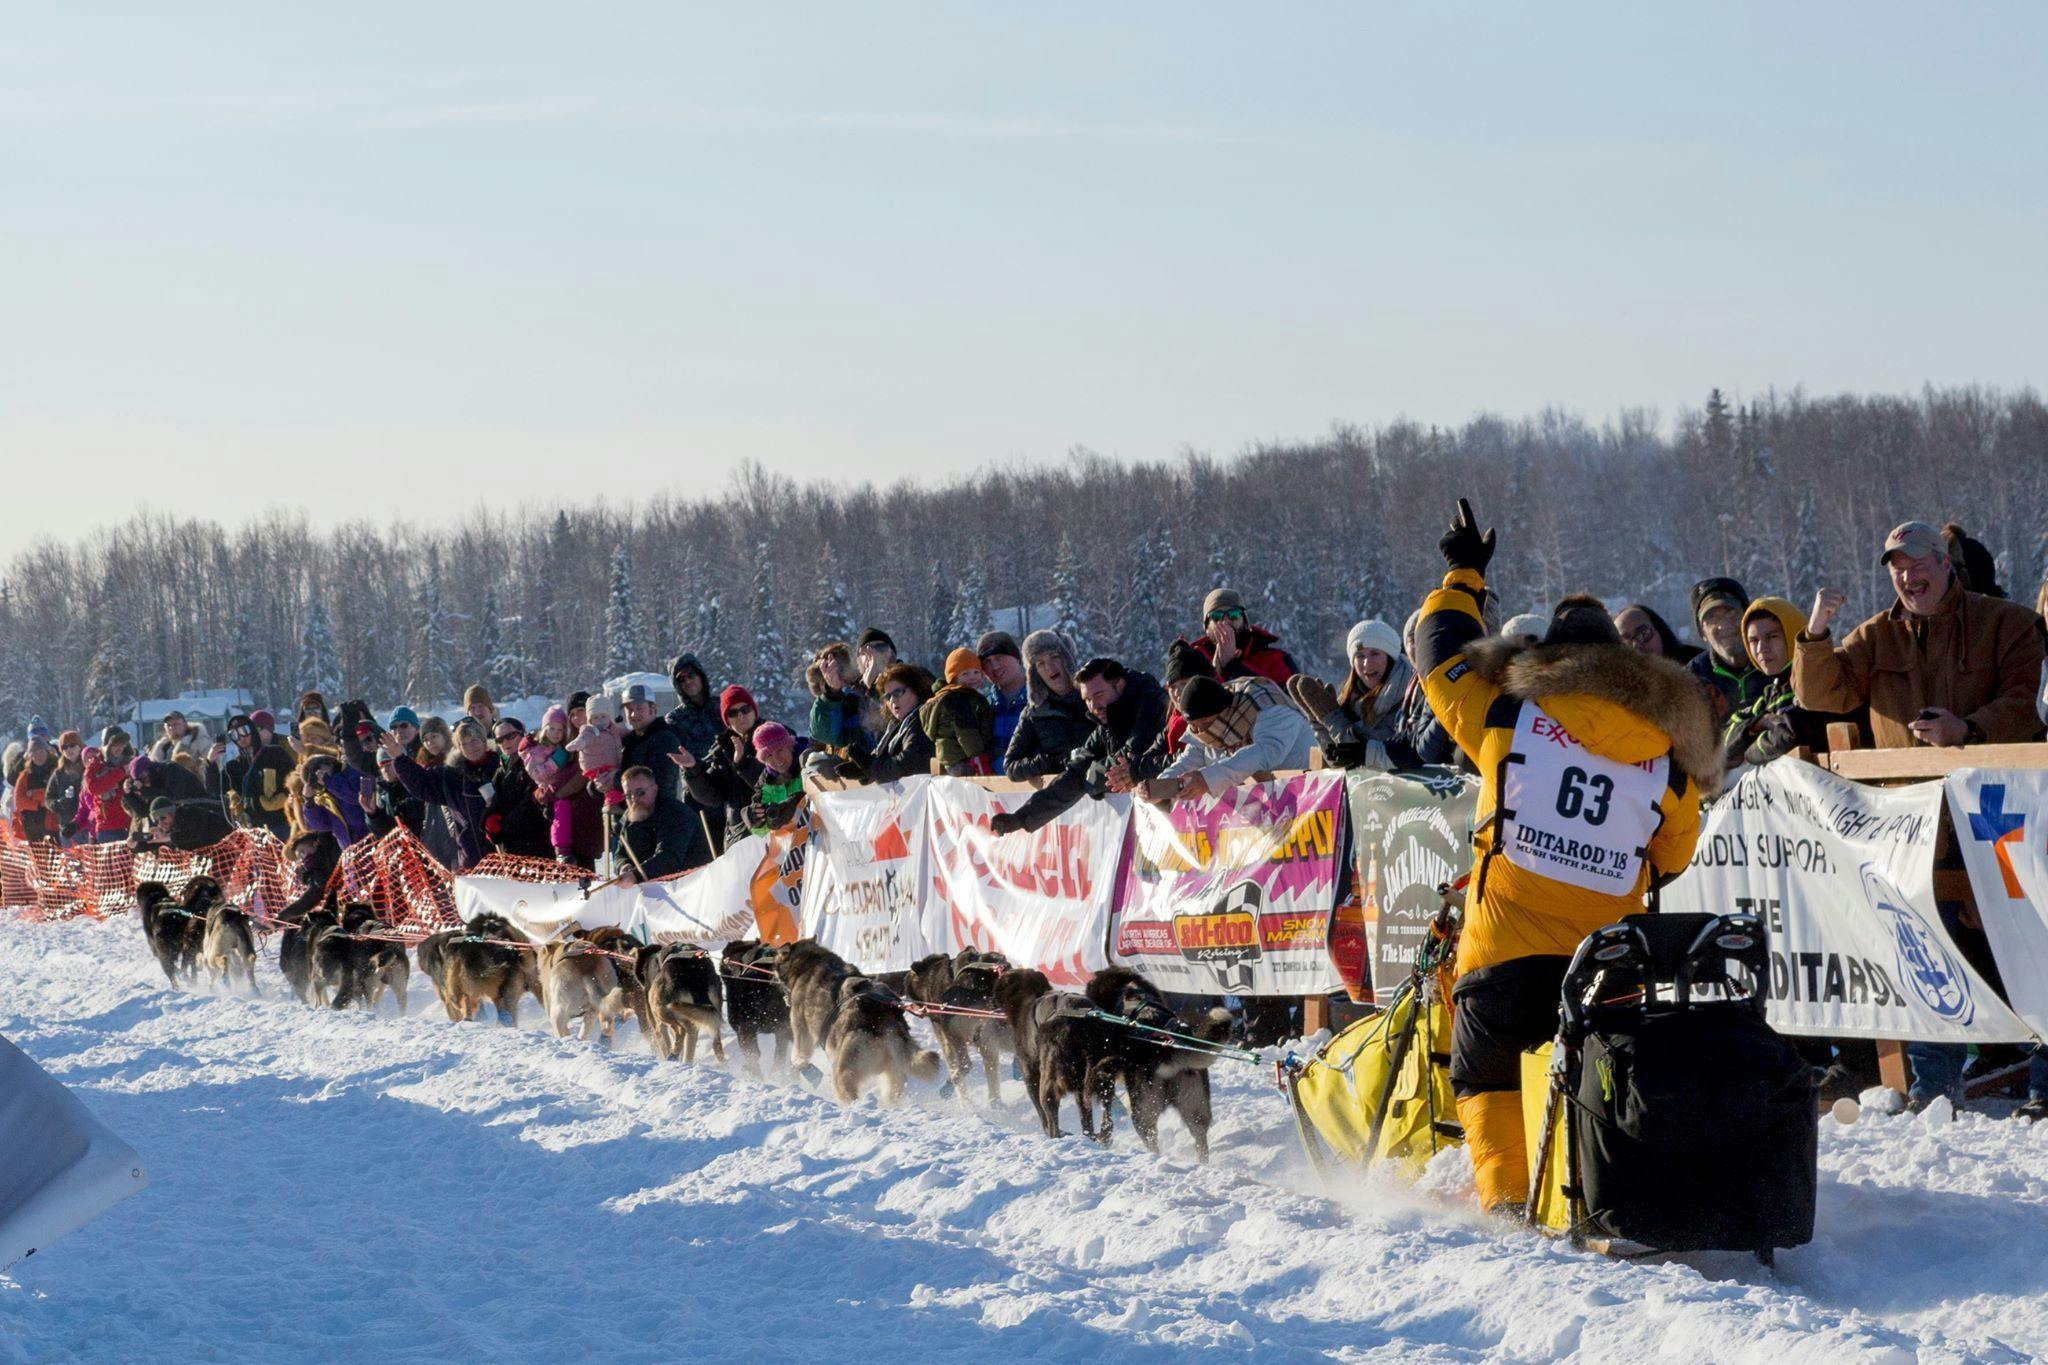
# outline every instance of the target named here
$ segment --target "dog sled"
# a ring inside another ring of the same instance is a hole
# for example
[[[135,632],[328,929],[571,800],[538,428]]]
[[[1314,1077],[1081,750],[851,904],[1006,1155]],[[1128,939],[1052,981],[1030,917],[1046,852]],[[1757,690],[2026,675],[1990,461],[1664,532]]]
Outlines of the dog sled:
[[[1326,1177],[1339,1167],[1360,1171],[1383,1162],[1413,1179],[1439,1150],[1463,1143],[1448,1071],[1451,1034],[1450,970],[1455,956],[1458,916],[1448,900],[1435,918],[1410,972],[1387,1007],[1344,1028],[1305,1061],[1290,1058],[1281,1064],[1280,1081],[1291,1102],[1298,1138],[1314,1167]]]
[[[1524,1055],[1522,1095],[1532,1161],[1528,1222],[1585,1247],[1615,1255],[1721,1250],[1750,1252],[1768,1266],[1777,1251],[1811,1241],[1816,1203],[1818,1122],[1813,1071],[1764,1019],[1769,966],[1764,927],[1752,914],[1634,915],[1590,934],[1575,953],[1563,983],[1559,1031],[1552,1045]]]

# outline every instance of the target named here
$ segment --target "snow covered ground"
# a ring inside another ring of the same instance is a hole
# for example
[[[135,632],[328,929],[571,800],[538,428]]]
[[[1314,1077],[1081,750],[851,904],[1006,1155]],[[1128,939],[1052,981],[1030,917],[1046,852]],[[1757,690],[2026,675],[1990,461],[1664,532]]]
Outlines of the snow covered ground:
[[[1375,1187],[1324,1197],[1301,1161],[1284,1104],[1258,1068],[1220,1066],[1216,1161],[1199,1168],[1177,1127],[1162,1160],[1142,1151],[1123,1125],[1112,1150],[1040,1136],[1014,1080],[998,1113],[943,1100],[927,1086],[904,1109],[842,1108],[795,1085],[654,1061],[633,1039],[615,1056],[539,1030],[448,1025],[417,974],[412,1018],[325,1014],[289,1002],[268,959],[260,1001],[169,992],[130,919],[95,925],[0,924],[0,1027],[144,1154],[151,1188],[0,1278],[0,1360],[656,1360],[976,1359],[1151,1360],[1206,1347],[1265,1359],[1822,1361],[2017,1360],[2048,1351],[2048,1125],[1869,1114],[1849,1128],[1823,1119],[1821,1225],[1815,1245],[1782,1255],[1775,1274],[1738,1255],[1620,1263],[1494,1226],[1413,1191]],[[1442,1191],[1468,1183],[1453,1153],[1430,1176]]]

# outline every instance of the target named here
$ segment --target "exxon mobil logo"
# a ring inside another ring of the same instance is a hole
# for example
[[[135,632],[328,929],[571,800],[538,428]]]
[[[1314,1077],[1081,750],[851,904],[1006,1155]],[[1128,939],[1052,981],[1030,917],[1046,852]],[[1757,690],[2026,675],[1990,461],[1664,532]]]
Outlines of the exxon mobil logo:
[[[1975,1005],[1962,963],[1949,951],[1943,940],[1910,905],[1905,895],[1874,864],[1866,863],[1861,866],[1861,887],[1871,907],[1880,914],[1892,937],[1898,978],[1908,984],[1925,1006],[1940,1018],[1965,1026],[1974,1020]]]

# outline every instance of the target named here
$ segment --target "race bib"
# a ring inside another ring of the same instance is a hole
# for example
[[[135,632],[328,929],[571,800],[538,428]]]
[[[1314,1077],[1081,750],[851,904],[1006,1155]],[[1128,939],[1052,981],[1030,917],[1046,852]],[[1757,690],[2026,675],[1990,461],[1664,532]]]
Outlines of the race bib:
[[[1669,754],[1642,764],[1625,764],[1591,753],[1534,702],[1523,705],[1501,785],[1502,829],[1498,852],[1518,867],[1556,881],[1612,896],[1633,893],[1648,842],[1659,824],[1658,804],[1667,785]]]

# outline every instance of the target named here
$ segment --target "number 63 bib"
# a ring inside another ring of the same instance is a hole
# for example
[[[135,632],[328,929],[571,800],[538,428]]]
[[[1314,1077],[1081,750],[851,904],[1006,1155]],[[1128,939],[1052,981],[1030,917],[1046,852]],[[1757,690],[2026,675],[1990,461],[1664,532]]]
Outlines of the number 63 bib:
[[[1499,802],[1501,825],[1496,851],[1521,869],[1567,884],[1612,896],[1633,893],[1647,846],[1661,820],[1659,804],[1668,780],[1669,754],[1643,764],[1622,763],[1591,753],[1535,703],[1521,705],[1513,743],[1501,780]]]

